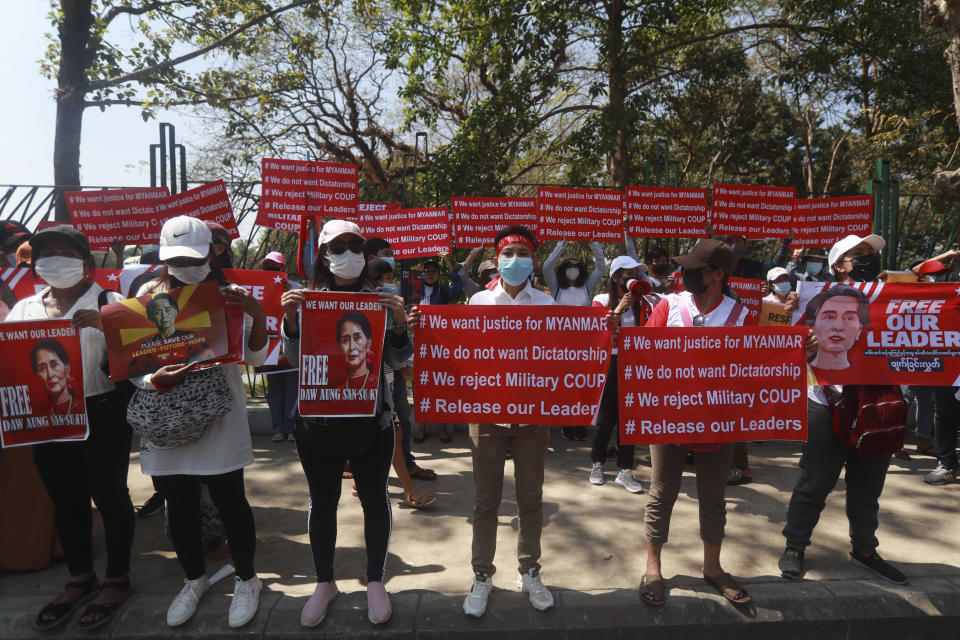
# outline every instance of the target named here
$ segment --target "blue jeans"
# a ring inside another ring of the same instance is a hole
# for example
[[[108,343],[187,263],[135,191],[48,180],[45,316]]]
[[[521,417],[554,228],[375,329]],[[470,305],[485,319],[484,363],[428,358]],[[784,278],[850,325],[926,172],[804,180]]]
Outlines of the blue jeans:
[[[298,371],[294,370],[289,372],[266,374],[267,388],[266,398],[270,410],[274,434],[281,434],[286,435],[293,434],[295,430],[295,422],[292,416],[296,407],[298,390]]]

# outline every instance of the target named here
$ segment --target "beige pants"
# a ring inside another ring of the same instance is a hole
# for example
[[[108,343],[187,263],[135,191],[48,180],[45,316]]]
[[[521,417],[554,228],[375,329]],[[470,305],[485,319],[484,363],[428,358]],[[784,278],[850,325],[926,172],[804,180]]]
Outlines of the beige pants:
[[[671,514],[678,495],[686,458],[687,450],[677,445],[651,445],[652,476],[649,497],[645,513],[646,536],[650,544],[665,544],[668,539]],[[718,451],[704,452],[694,452],[701,538],[705,542],[719,545],[723,538],[726,518],[725,501],[725,488],[734,446],[728,443]]]
[[[502,497],[505,457],[507,450],[511,452],[514,468],[515,489],[519,512],[518,561],[520,572],[524,573],[539,565],[541,551],[540,540],[543,521],[542,502],[542,490],[547,449],[549,441],[549,428],[534,425],[504,427],[491,424],[471,424],[469,429],[472,453],[475,494],[473,514],[472,565],[474,571],[493,576],[496,570],[494,563],[498,525],[498,510]]]

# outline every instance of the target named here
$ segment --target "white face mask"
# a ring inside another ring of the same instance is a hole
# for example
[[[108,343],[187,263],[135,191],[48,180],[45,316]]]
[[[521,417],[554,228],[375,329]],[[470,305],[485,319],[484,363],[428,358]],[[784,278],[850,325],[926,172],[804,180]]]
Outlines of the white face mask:
[[[782,282],[780,283],[774,283],[773,288],[775,292],[781,295],[785,296],[791,292],[791,284],[788,282]]]
[[[355,253],[349,250],[347,250],[338,255],[334,254],[329,254],[329,266],[330,270],[334,275],[344,279],[352,280],[358,278],[362,272],[366,262],[362,253]]]
[[[84,260],[65,256],[52,256],[41,258],[35,261],[34,266],[37,275],[55,289],[66,289],[74,286],[83,280],[85,273],[85,267]]]
[[[197,284],[204,281],[212,270],[208,262],[202,265],[187,267],[179,267],[167,266],[167,270],[170,276],[183,283],[188,285]]]
[[[580,271],[577,267],[570,267],[565,270],[565,274],[568,280],[575,281],[579,277]]]

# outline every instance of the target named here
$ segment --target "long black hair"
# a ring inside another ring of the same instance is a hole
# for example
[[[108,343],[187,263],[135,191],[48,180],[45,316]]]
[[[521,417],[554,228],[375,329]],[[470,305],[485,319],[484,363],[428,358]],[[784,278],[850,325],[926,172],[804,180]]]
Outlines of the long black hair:
[[[560,261],[556,267],[555,271],[559,288],[564,289],[564,288],[573,287],[579,288],[584,286],[587,278],[587,273],[586,269],[579,259],[569,255],[568,257]],[[570,284],[565,272],[568,267],[576,267],[578,270],[578,275],[573,284]]]

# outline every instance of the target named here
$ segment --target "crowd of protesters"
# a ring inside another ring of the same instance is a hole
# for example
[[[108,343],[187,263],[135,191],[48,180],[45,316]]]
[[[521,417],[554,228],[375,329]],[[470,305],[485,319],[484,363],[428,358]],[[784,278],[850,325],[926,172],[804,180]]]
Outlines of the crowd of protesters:
[[[592,267],[577,255],[564,255],[568,243],[559,241],[542,266],[542,288],[536,285],[538,238],[522,225],[503,228],[486,260],[477,248],[459,265],[448,252],[420,263],[415,278],[401,277],[388,242],[363,235],[355,223],[332,219],[317,230],[307,257],[308,288],[290,281],[281,299],[283,360],[265,373],[275,441],[294,441],[308,485],[308,530],[317,584],[301,613],[302,626],[319,626],[338,591],[334,575],[338,505],[345,468],[353,478],[364,516],[368,618],[373,625],[387,622],[393,609],[384,584],[392,521],[387,481],[391,466],[403,482],[405,504],[422,509],[437,501],[412,481],[435,479],[434,471],[417,466],[411,447],[435,432],[443,446],[452,442],[457,424],[414,424],[409,409],[407,379],[414,366],[412,325],[425,304],[593,306],[606,307],[608,327],[727,327],[743,325],[749,311],[727,285],[733,275],[764,280],[765,301],[795,308],[797,282],[867,283],[880,277],[880,236],[848,236],[826,251],[812,248],[790,254],[788,238],[767,262],[749,257],[745,237],[700,239],[685,255],[670,256],[662,246],[649,247],[642,262],[630,238],[609,262],[600,243],[591,243]],[[55,524],[71,576],[65,590],[36,615],[37,629],[57,628],[86,602],[77,625],[91,629],[109,621],[125,601],[131,582],[130,558],[136,518],[126,485],[132,435],[126,409],[134,390],[155,400],[188,380],[226,391],[222,412],[198,440],[172,447],[141,440],[140,469],[152,478],[157,492],[141,510],[141,516],[165,508],[170,536],[185,582],[167,610],[166,624],[177,627],[192,618],[210,585],[204,560],[207,549],[204,515],[209,508],[219,523],[237,574],[228,616],[230,627],[243,627],[257,614],[261,585],[255,566],[255,517],[245,495],[244,470],[254,462],[240,364],[196,371],[193,364],[175,363],[119,386],[109,380],[99,308],[123,298],[91,281],[96,264],[86,238],[70,226],[55,226],[33,233],[17,222],[0,222],[0,264],[29,268],[49,286],[20,301],[0,282],[0,315],[12,320],[69,318],[79,330],[83,348],[82,372],[91,434],[85,442],[34,445],[33,461],[56,513]],[[550,430],[538,425],[477,423],[468,425],[474,486],[471,553],[473,582],[463,604],[464,614],[480,617],[486,612],[496,570],[494,560],[506,459],[512,458],[519,515],[516,581],[536,610],[550,609],[555,602],[540,573],[544,478]],[[343,418],[301,418],[296,410],[300,312],[308,290],[376,293],[388,317],[375,416]],[[803,577],[805,553],[827,498],[845,468],[851,561],[898,585],[908,577],[877,554],[878,510],[890,456],[865,456],[836,438],[829,424],[838,387],[808,385],[808,431],[787,513],[780,573],[789,580]],[[641,601],[656,608],[668,602],[661,560],[683,471],[691,456],[695,465],[705,580],[734,605],[750,603],[750,593],[721,567],[726,485],[752,481],[745,444],[650,445],[651,477],[645,512],[646,569],[638,584]],[[220,286],[226,303],[243,311],[246,363],[259,368],[267,352],[265,309],[244,289],[229,283],[222,269],[234,266],[228,234],[191,217],[175,217],[164,223],[155,255],[140,260],[160,265],[133,284],[130,296],[152,294],[212,280]],[[958,401],[953,388],[915,388],[919,454],[936,455],[938,467],[922,479],[932,485],[956,480]],[[605,460],[616,457],[616,483],[632,495],[645,492],[635,473],[635,446],[618,443],[617,350],[614,346],[590,449],[589,483],[603,486]],[[956,280],[956,251],[912,264],[911,270],[920,281]],[[93,564],[91,499],[103,517],[107,560],[104,580],[97,578]],[[286,257],[273,250],[260,263],[261,270],[287,271]],[[816,366],[819,342],[812,328],[805,344],[809,358]],[[589,433],[584,425],[563,430],[566,440],[585,440]]]

